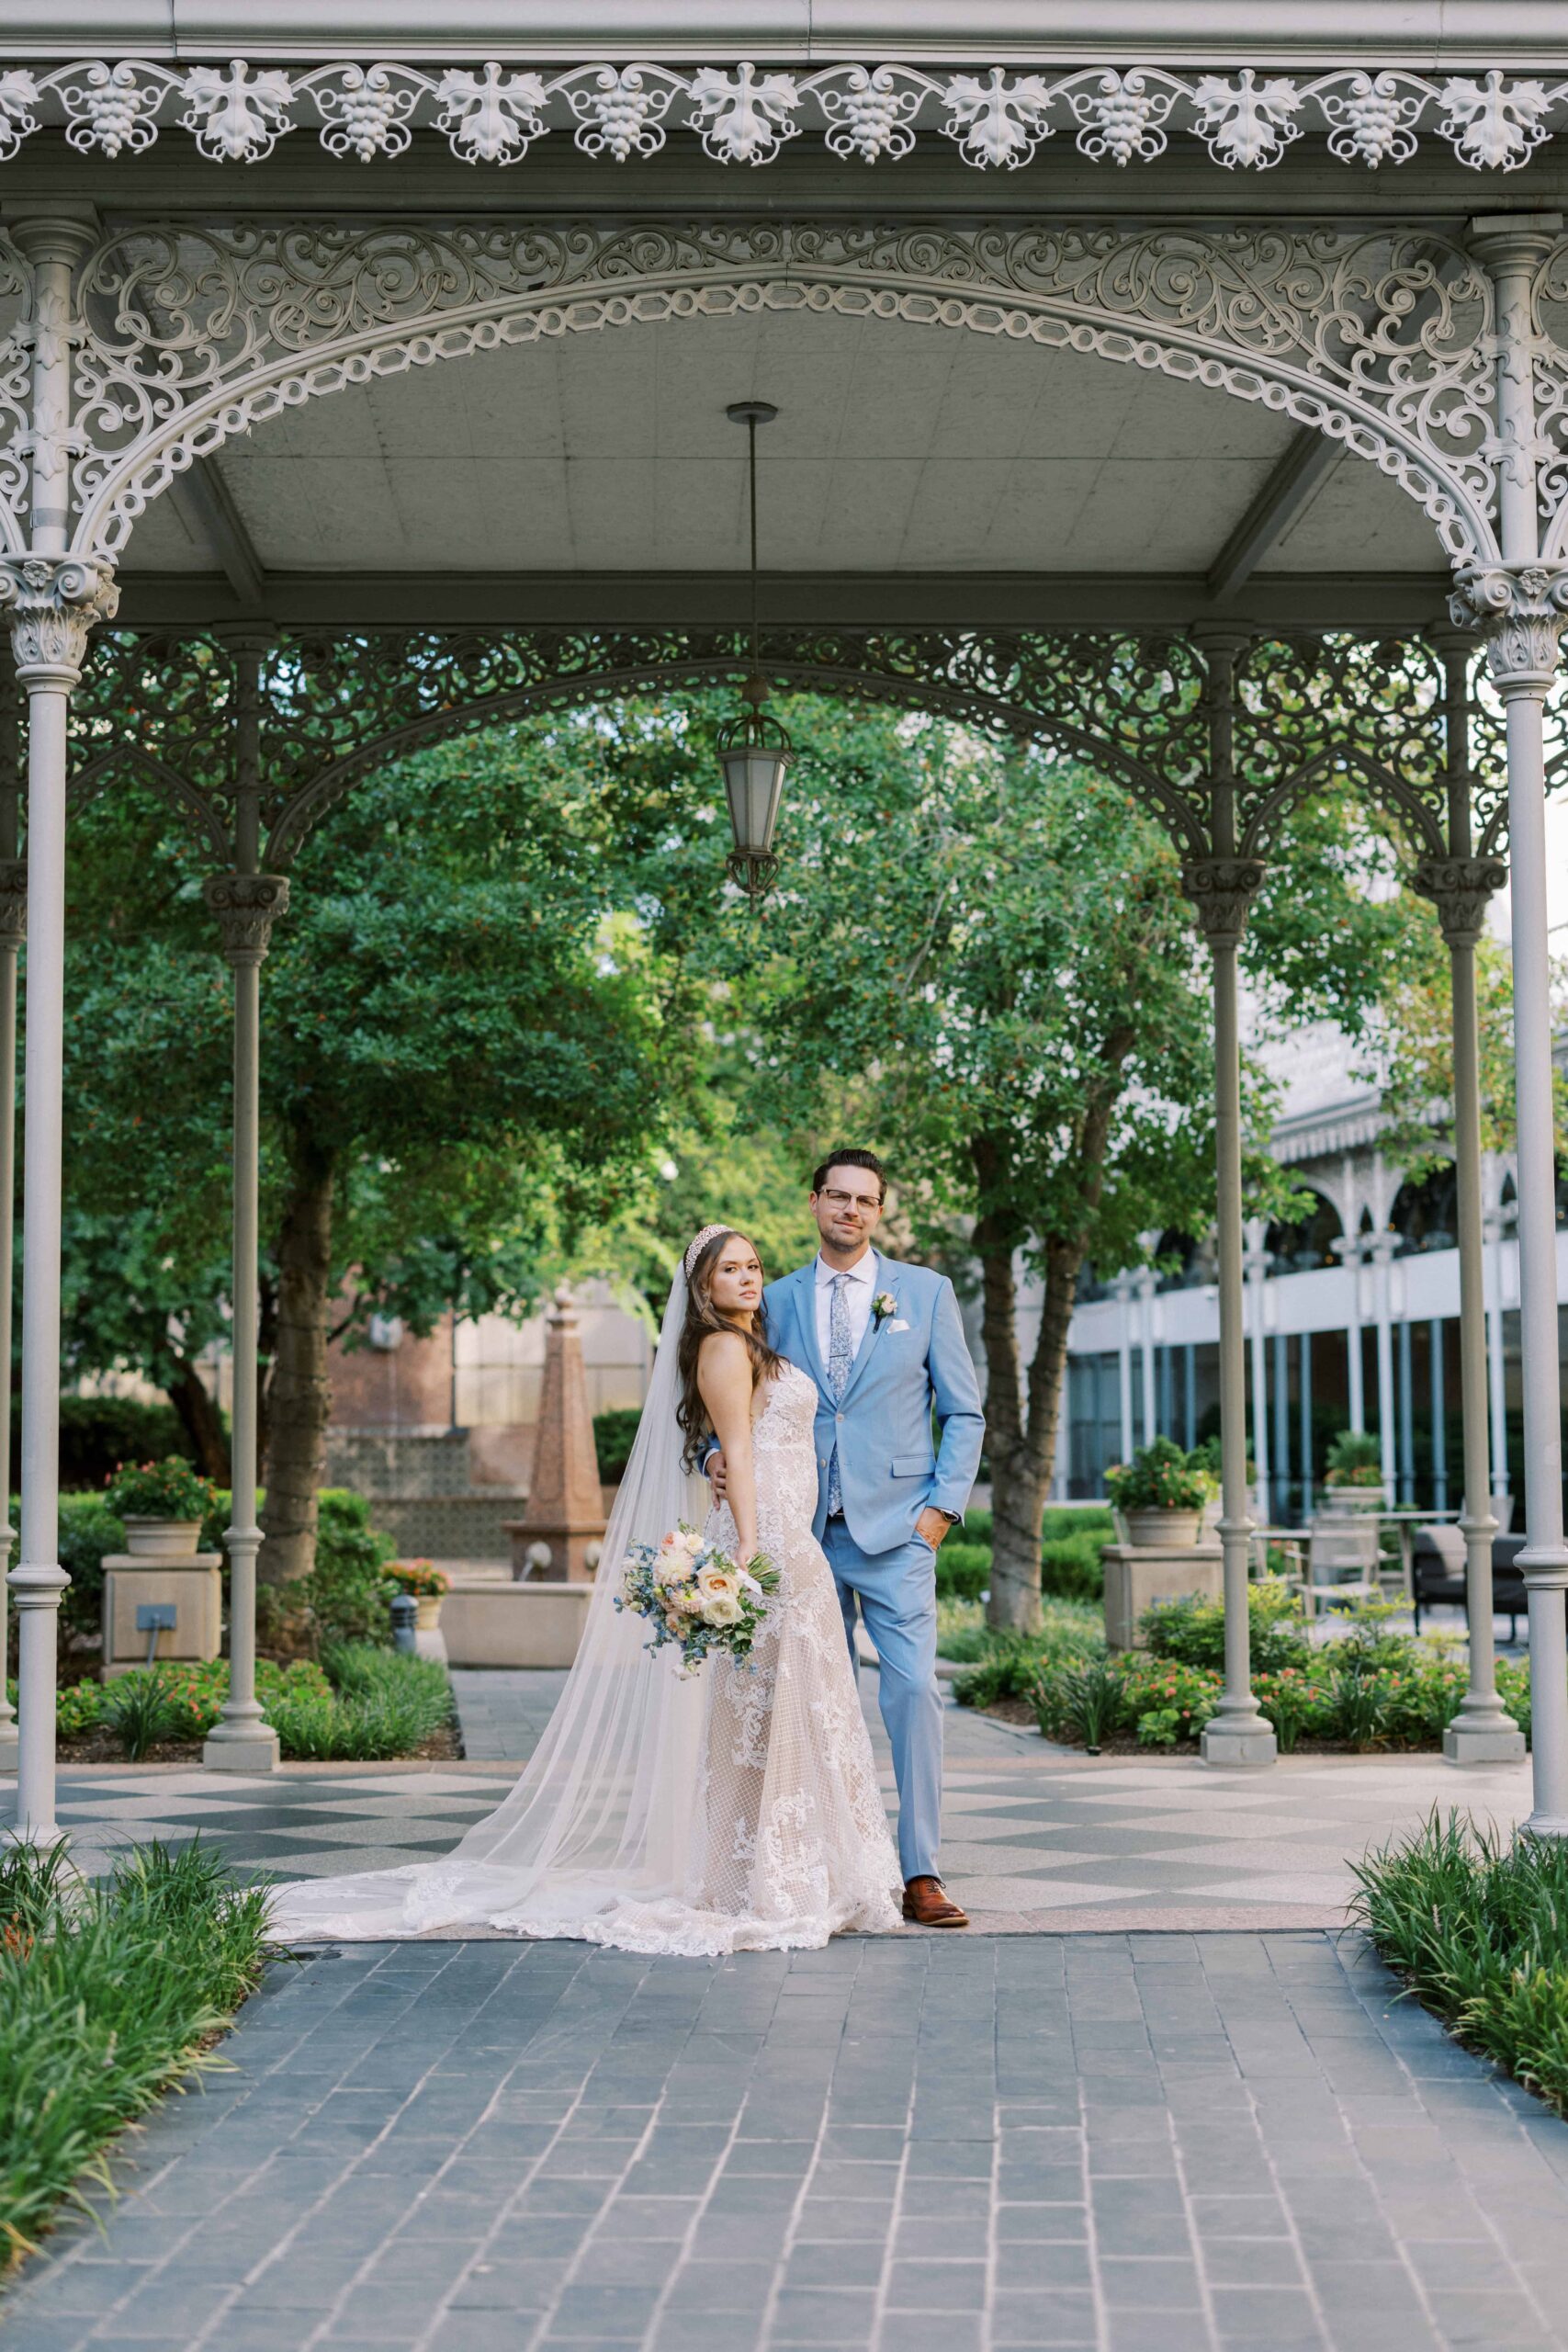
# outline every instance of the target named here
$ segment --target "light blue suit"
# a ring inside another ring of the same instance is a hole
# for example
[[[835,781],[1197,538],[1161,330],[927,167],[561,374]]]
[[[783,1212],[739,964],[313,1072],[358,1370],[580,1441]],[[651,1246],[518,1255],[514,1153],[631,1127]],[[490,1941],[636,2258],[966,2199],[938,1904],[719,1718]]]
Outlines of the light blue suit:
[[[819,1485],[814,1529],[834,1571],[853,1659],[856,1600],[878,1657],[881,1712],[891,1743],[899,1797],[898,1849],[905,1879],[938,1874],[943,1712],[936,1679],[935,1560],[932,1549],[915,1531],[927,1505],[962,1515],[979,1464],[985,1429],[979,1392],[953,1288],[945,1276],[876,1255],[874,1295],[891,1295],[895,1312],[869,1319],[841,1400],[835,1400],[817,1338],[816,1261],[769,1285],[765,1293],[770,1344],[815,1380],[819,1393],[816,1429]],[[837,1443],[843,1515],[827,1520],[828,1467]],[[942,1430],[940,1446],[933,1444],[932,1415]]]

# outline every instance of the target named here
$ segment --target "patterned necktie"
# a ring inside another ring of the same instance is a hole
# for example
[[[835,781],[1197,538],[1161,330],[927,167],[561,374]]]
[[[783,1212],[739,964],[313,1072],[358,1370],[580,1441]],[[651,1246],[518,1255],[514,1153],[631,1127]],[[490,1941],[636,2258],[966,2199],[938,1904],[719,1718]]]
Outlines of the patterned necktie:
[[[833,1276],[830,1286],[829,1355],[829,1381],[835,1399],[841,1402],[848,1382],[852,1358],[847,1294],[849,1276],[842,1273]],[[829,1466],[828,1510],[830,1516],[840,1513],[842,1508],[838,1448],[836,1440]]]

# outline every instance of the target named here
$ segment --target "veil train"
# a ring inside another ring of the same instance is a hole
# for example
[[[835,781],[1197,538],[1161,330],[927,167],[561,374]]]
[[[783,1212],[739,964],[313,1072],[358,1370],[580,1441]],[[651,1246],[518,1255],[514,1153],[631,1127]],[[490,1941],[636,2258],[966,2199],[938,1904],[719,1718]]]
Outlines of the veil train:
[[[705,1480],[682,1467],[675,1357],[688,1297],[684,1264],[678,1267],[663,1318],[651,1383],[631,1454],[610,1518],[579,1653],[536,1751],[501,1805],[469,1828],[449,1856],[432,1863],[293,1883],[275,1890],[271,1915],[276,1933],[299,1939],[391,1940],[449,1928],[487,1924],[526,1935],[584,1934],[598,1913],[680,1895],[686,1883],[692,1841],[698,1833],[705,1693],[701,1679],[681,1678],[671,1651],[649,1654],[642,1620],[613,1607],[628,1546],[659,1540],[680,1521],[701,1524],[709,1506]]]

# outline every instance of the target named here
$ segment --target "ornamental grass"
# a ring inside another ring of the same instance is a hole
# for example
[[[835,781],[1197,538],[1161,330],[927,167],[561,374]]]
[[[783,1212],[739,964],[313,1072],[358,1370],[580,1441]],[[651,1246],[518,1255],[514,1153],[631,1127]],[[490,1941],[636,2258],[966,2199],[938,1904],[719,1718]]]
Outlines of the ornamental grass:
[[[0,2269],[31,2248],[62,2200],[90,2211],[92,2188],[112,2191],[106,2151],[112,2139],[181,2076],[223,2064],[209,2046],[258,1981],[269,1950],[264,1897],[196,1842],[175,1852],[156,1843],[121,1855],[107,1883],[89,1885],[76,1877],[62,1850],[12,1846],[0,1861]]]
[[[455,1720],[451,1686],[444,1665],[365,1643],[326,1645],[321,1661],[257,1662],[256,1689],[267,1720],[278,1735],[283,1756],[289,1760],[381,1760],[416,1753]],[[107,1731],[133,1762],[161,1747],[200,1742],[211,1731],[230,1693],[229,1662],[216,1661],[132,1669],[105,1686],[93,1679],[64,1687],[58,1694],[58,1731],[62,1739],[88,1738]]]
[[[1359,1883],[1353,1907],[1380,1956],[1466,2044],[1504,2068],[1568,2117],[1568,1845],[1522,1835],[1512,1845],[1452,1811],[1444,1822],[1435,1812],[1419,1831],[1367,1857],[1354,1868]]]

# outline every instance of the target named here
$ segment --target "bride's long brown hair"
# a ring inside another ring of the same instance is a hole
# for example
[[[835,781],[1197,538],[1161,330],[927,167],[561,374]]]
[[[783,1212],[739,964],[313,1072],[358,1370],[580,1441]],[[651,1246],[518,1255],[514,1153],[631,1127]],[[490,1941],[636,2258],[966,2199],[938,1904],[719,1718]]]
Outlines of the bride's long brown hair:
[[[730,1320],[712,1303],[711,1280],[720,1256],[728,1240],[749,1238],[733,1228],[723,1228],[705,1244],[689,1272],[686,1313],[677,1344],[678,1402],[675,1418],[685,1440],[682,1458],[687,1470],[699,1467],[713,1432],[698,1385],[697,1366],[703,1339],[714,1332],[735,1331],[744,1339],[751,1360],[753,1390],[781,1369],[783,1361],[768,1342],[766,1305],[760,1299],[749,1330]],[[761,1268],[761,1252],[750,1245]]]

